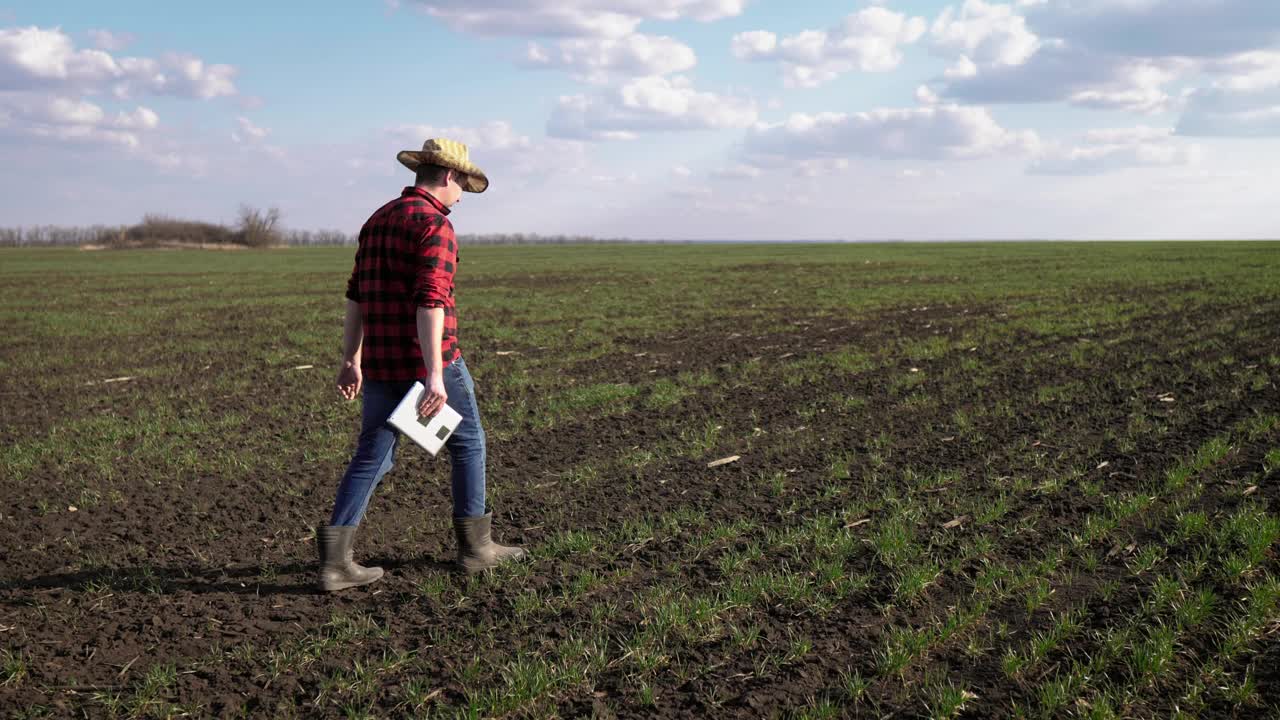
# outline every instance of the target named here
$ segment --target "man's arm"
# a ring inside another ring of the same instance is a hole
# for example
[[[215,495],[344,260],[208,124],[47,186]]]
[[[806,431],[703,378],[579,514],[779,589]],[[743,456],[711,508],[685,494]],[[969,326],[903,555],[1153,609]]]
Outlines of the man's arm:
[[[360,304],[349,297],[346,302],[343,337],[343,361],[337,377],[337,387],[344,399],[351,400],[358,396],[362,385],[362,375],[360,367],[363,337],[363,321]]]
[[[418,265],[416,269],[413,296],[416,307],[416,323],[418,340],[427,377],[424,383],[426,387],[418,407],[419,415],[428,417],[436,414],[448,399],[443,381],[442,350],[445,308],[456,267],[456,247],[452,225],[444,216],[438,216],[424,224],[418,247]]]
[[[444,307],[418,307],[416,313],[417,335],[427,373],[425,384],[426,389],[419,404],[419,415],[430,417],[440,410],[447,400],[443,379],[443,367],[441,350],[444,326]]]
[[[440,307],[418,307],[416,315],[417,331],[424,362],[429,376],[441,375],[443,366],[442,359],[442,348],[444,321],[444,309]]]

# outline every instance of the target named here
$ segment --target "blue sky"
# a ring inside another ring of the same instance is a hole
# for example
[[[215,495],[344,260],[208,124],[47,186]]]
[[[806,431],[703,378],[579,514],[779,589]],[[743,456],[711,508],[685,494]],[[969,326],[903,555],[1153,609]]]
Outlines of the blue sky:
[[[435,134],[463,140],[493,181],[488,193],[466,197],[453,217],[460,232],[529,232],[648,238],[1022,238],[1275,237],[1280,227],[1272,208],[1280,150],[1280,4],[1262,0],[900,0],[798,3],[763,0],[411,0],[316,4],[112,2],[0,2],[0,152],[9,171],[0,177],[0,225],[129,223],[150,212],[229,222],[240,204],[280,207],[291,228],[356,230],[368,214],[412,179],[393,156]]]

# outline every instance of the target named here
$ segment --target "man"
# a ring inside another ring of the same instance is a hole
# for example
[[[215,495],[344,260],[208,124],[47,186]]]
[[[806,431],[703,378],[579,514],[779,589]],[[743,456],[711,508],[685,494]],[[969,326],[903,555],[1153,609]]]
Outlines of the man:
[[[330,523],[317,529],[321,591],[333,591],[370,583],[382,577],[382,568],[360,566],[352,560],[352,539],[376,486],[392,465],[400,435],[385,421],[415,381],[421,380],[426,388],[418,408],[420,415],[433,416],[446,403],[464,418],[445,444],[450,456],[454,529],[458,546],[457,567],[469,575],[526,556],[523,548],[499,546],[490,539],[491,514],[485,505],[485,435],[478,412],[473,383],[458,346],[453,284],[459,252],[452,224],[446,217],[464,192],[481,193],[489,186],[487,176],[468,160],[468,146],[448,139],[429,139],[420,151],[401,151],[396,159],[417,174],[415,184],[375,212],[361,229],[353,271],[347,283],[343,360],[336,383],[341,396],[350,401],[363,391],[362,426],[356,451],[341,483]]]

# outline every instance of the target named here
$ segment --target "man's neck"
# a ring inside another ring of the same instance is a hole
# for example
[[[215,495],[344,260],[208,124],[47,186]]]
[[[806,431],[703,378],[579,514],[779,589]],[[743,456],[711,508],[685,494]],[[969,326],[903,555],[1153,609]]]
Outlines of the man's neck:
[[[450,206],[445,203],[441,198],[443,188],[436,186],[427,186],[414,184],[414,189],[418,190],[428,195],[436,201],[445,214],[449,214],[451,210]]]
[[[445,204],[441,198],[443,188],[439,186],[435,186],[415,185],[415,187],[430,195],[443,205]]]

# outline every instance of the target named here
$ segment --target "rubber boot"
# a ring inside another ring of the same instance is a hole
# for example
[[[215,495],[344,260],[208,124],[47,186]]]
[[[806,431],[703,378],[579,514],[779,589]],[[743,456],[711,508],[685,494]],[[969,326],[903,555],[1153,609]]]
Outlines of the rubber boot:
[[[364,567],[353,562],[352,555],[352,546],[356,526],[321,526],[316,531],[320,565],[319,578],[317,584],[318,590],[330,592],[371,583],[383,577],[383,569],[379,567]]]
[[[524,548],[503,546],[493,542],[491,536],[491,524],[492,512],[477,517],[454,518],[454,528],[458,546],[457,568],[469,575],[495,567],[506,562],[521,560],[528,556]]]

